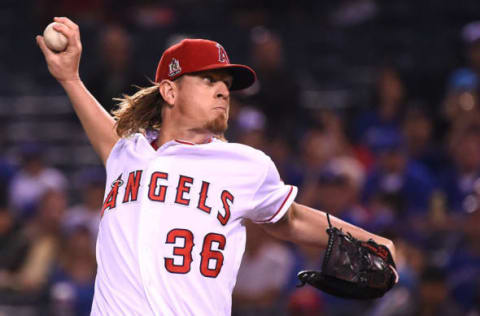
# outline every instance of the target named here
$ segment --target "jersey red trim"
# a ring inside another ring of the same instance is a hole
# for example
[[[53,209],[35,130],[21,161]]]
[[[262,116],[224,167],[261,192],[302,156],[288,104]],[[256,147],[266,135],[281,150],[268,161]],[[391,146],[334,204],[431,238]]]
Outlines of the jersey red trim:
[[[290,186],[290,190],[287,196],[284,200],[280,207],[279,208],[274,214],[273,216],[272,216],[267,220],[264,222],[270,222],[282,209],[285,204],[289,198],[293,190],[293,186]]]
[[[182,140],[175,139],[175,142],[177,142],[181,144],[191,145],[195,145],[194,143],[186,141],[182,141]]]
[[[211,143],[213,139],[213,137],[208,138],[205,142],[199,143],[198,144],[187,141],[176,139],[173,140],[176,142],[182,144],[190,145],[194,146],[192,145],[206,144]]]
[[[174,141],[181,144],[190,145],[197,145],[197,144],[190,142],[182,140],[174,139]],[[157,139],[154,139],[150,144],[153,148],[156,151],[159,147],[157,143]],[[210,143],[213,141],[213,137],[210,137],[208,140],[203,143],[199,143],[201,144],[205,144]]]

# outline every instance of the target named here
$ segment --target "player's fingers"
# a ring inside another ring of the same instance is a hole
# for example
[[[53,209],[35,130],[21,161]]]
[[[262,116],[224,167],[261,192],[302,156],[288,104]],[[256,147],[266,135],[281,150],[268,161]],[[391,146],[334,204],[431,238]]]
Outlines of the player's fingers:
[[[75,37],[75,32],[66,26],[67,25],[56,23],[53,27],[53,29],[61,33],[66,36],[69,41],[69,43],[72,43]]]
[[[391,269],[395,276],[395,284],[398,283],[399,279],[399,275],[395,268],[391,265],[389,265],[390,269]]]
[[[36,37],[36,41],[42,52],[48,60],[51,57],[56,54],[53,52],[46,46],[43,36],[37,35]]]
[[[69,19],[70,18],[64,17],[56,17],[55,16],[54,21],[57,22],[64,24],[69,28],[72,30],[77,31],[79,30],[79,26]]]
[[[53,28],[64,34],[68,39],[68,43],[69,43],[68,47],[72,47],[75,46],[79,49],[81,50],[81,46],[80,35],[79,27],[77,25],[67,18],[54,18],[55,22],[58,22]]]

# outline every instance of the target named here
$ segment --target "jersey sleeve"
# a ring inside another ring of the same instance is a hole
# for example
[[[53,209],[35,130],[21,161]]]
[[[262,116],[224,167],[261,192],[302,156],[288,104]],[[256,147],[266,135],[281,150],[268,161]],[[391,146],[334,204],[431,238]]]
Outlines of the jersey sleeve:
[[[281,179],[277,169],[272,161],[269,157],[268,160],[265,175],[253,197],[251,210],[247,217],[257,223],[274,223],[283,217],[290,206],[293,202],[297,194],[297,187],[290,185],[286,185]]]

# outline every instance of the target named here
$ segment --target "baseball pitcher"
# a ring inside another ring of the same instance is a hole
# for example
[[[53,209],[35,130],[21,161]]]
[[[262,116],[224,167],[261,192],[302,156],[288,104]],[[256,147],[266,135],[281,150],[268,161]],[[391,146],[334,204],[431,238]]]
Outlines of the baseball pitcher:
[[[68,38],[66,51],[56,53],[48,49],[42,36],[37,36],[36,40],[45,57],[50,72],[64,88],[93,146],[107,169],[107,182],[96,250],[98,267],[91,315],[231,315],[231,297],[244,250],[246,237],[244,218],[257,223],[273,236],[299,243],[327,248],[330,253],[328,266],[341,267],[335,261],[338,257],[350,262],[339,271],[306,271],[298,274],[301,281],[338,295],[357,298],[355,294],[379,288],[371,297],[379,297],[395,283],[395,248],[390,240],[374,235],[331,216],[328,221],[326,213],[295,203],[297,188],[283,183],[272,160],[262,152],[244,145],[226,142],[223,137],[229,117],[230,91],[247,88],[256,80],[255,72],[247,66],[230,63],[226,50],[216,42],[200,39],[187,39],[167,49],[158,63],[154,84],[120,100],[118,109],[110,116],[83,85],[79,75],[79,63],[82,49],[79,27],[66,17],[53,19],[60,24],[54,27]],[[342,284],[332,291],[331,285]]]

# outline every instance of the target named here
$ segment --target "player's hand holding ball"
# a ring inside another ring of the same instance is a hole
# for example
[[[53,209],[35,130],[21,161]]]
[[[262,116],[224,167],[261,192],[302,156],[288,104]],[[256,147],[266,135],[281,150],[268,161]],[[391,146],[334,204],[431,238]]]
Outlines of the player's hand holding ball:
[[[36,40],[45,57],[50,73],[62,84],[66,83],[73,80],[79,80],[79,66],[82,49],[79,27],[69,19],[65,17],[56,17],[53,22],[47,26],[44,32],[44,36],[36,35]]]

